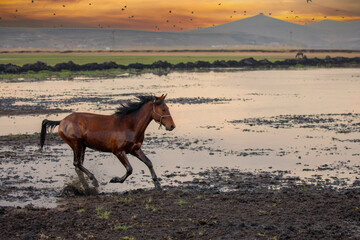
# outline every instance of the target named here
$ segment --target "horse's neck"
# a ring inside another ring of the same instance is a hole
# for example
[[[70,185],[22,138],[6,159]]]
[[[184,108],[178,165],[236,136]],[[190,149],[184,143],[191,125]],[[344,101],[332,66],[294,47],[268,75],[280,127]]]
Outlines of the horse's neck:
[[[136,134],[134,134],[138,137],[143,137],[146,129],[150,123],[152,119],[152,103],[150,102],[145,104],[139,109],[139,110],[132,115],[134,123],[134,130]]]

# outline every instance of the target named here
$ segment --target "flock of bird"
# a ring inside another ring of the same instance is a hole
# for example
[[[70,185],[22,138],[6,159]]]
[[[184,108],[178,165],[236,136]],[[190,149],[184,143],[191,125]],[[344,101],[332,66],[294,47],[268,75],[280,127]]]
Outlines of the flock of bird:
[[[166,20],[167,28],[177,29],[179,30],[183,30],[183,27],[181,27],[182,21],[176,21],[168,20],[171,18],[167,19]],[[233,10],[233,14],[228,17],[232,19],[234,15],[242,15],[246,16],[247,15],[247,11],[246,10],[242,11]],[[190,16],[186,21],[194,22],[193,21],[194,17],[192,17],[195,13],[196,12],[192,11]],[[127,10],[127,4],[120,8],[122,12]],[[15,14],[19,13],[19,9],[15,9],[15,13],[14,18],[18,16]],[[134,15],[131,15],[127,17],[130,19],[136,19]],[[293,16],[290,16],[296,19],[301,18],[297,15]],[[155,27],[156,30],[160,31],[160,26],[159,28],[157,24]],[[217,4],[219,8],[220,7],[223,6],[221,2]],[[168,12],[169,14],[173,14],[173,10],[169,10]],[[290,15],[294,14],[294,10],[290,10]],[[311,0],[306,0],[306,3],[310,3],[313,1]],[[98,24],[97,27],[102,28],[104,27],[100,24]],[[54,12],[50,13],[54,16],[56,16],[56,12]],[[36,0],[31,0],[31,3],[34,4]],[[92,5],[91,1],[87,4],[92,7]],[[62,7],[64,8],[67,6],[64,4],[62,4]],[[270,11],[268,14],[270,17],[272,14]],[[324,20],[328,16],[323,16]],[[315,21],[315,18],[312,18],[312,21]],[[336,13],[340,10],[336,9]],[[0,15],[0,20],[1,22],[2,18]],[[290,17],[286,16],[287,20]],[[215,24],[211,25],[215,27]],[[62,23],[60,26],[62,27]],[[200,28],[202,27],[197,27]]]

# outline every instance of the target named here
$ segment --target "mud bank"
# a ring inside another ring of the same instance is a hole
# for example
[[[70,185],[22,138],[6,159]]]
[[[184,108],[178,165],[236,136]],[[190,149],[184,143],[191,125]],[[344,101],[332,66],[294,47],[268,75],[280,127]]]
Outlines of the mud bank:
[[[148,190],[138,190],[126,192],[121,194],[80,196],[63,199],[61,205],[54,209],[36,208],[30,206],[22,208],[4,207],[0,208],[0,228],[3,235],[8,239],[145,239],[304,239],[358,239],[360,235],[360,193],[359,188],[340,190],[335,190],[327,186],[316,186],[299,183],[294,179],[268,174],[254,174],[228,169],[216,169],[203,173],[192,181],[184,183],[184,187],[169,187],[162,191]],[[236,190],[224,192],[219,190],[226,188],[231,184],[238,185]]]
[[[96,63],[91,63],[80,65],[76,64],[71,61],[64,63],[59,63],[54,66],[48,66],[45,62],[39,61],[33,64],[26,64],[22,66],[18,66],[13,64],[0,64],[0,72],[15,74],[24,73],[30,71],[38,72],[43,70],[57,72],[64,70],[73,71],[90,71],[112,69],[121,69],[126,70],[133,69],[138,70],[153,69],[176,70],[210,69],[217,68],[242,68],[253,69],[260,68],[264,69],[279,68],[286,68],[298,66],[305,66],[303,67],[315,66],[340,67],[346,64],[352,64],[356,66],[360,63],[360,58],[358,57],[349,58],[345,57],[333,57],[327,56],[325,59],[304,57],[299,59],[287,59],[280,61],[271,62],[267,59],[257,60],[253,58],[248,58],[238,61],[229,60],[231,61],[215,61],[211,63],[210,62],[202,61],[173,64],[166,61],[159,61],[149,64],[134,63],[126,66],[118,64],[114,62],[105,62],[100,64]]]

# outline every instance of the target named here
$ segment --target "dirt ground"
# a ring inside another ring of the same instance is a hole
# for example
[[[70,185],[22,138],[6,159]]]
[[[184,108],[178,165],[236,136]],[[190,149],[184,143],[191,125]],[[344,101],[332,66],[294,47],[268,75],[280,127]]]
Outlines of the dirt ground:
[[[150,190],[138,190],[126,192],[121,194],[63,197],[60,205],[56,208],[51,209],[27,207],[22,208],[4,207],[0,208],[0,227],[3,239],[360,239],[360,189],[356,187],[343,190],[336,190],[328,186],[313,186],[300,183],[295,179],[283,178],[279,175],[245,173],[229,169],[216,169],[211,172],[204,172],[201,177],[192,181],[183,183],[181,187],[166,188],[162,191]],[[235,191],[221,191],[229,185],[237,186]]]

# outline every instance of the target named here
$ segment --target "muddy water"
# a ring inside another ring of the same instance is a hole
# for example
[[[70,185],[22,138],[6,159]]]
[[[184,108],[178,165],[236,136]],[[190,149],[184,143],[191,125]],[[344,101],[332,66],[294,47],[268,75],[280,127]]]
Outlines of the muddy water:
[[[285,70],[193,73],[172,73],[165,76],[146,75],[97,80],[93,79],[55,80],[38,82],[0,83],[0,94],[13,108],[27,106],[40,106],[46,109],[55,109],[94,112],[102,114],[111,114],[122,100],[130,99],[132,94],[143,93],[153,93],[157,95],[168,92],[168,105],[178,128],[171,132],[159,129],[157,123],[150,124],[143,148],[153,162],[157,173],[162,179],[163,184],[170,185],[197,177],[196,173],[213,167],[223,167],[236,168],[245,171],[266,171],[296,176],[306,181],[330,183],[339,186],[351,186],[360,176],[360,137],[359,133],[360,117],[360,69],[313,69],[311,70]],[[66,144],[48,146],[42,154],[38,153],[35,145],[27,146],[13,158],[0,164],[1,185],[6,188],[16,187],[16,191],[10,192],[8,198],[1,199],[1,205],[25,205],[31,203],[37,205],[51,205],[65,185],[77,179],[72,163],[72,153]],[[125,172],[124,168],[113,155],[87,150],[85,166],[96,175],[101,184],[99,192],[119,191],[142,187],[152,187],[148,169],[135,158],[129,157],[134,169],[134,174],[123,184],[109,184],[109,180],[115,176],[122,176]],[[25,115],[0,117],[0,135],[33,133],[39,132],[42,119],[60,120],[69,113],[62,113],[54,115]],[[12,146],[0,148],[1,152],[14,150]]]

